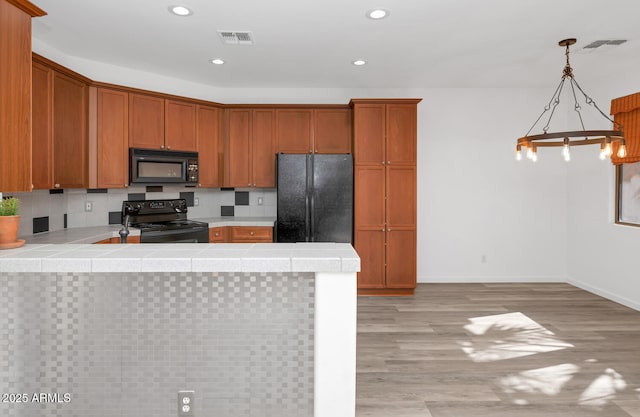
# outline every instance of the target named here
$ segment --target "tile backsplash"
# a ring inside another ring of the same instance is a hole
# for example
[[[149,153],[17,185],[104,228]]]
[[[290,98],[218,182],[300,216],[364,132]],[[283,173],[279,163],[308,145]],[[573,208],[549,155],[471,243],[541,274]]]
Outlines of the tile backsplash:
[[[188,217],[192,219],[218,217],[222,216],[222,207],[233,207],[235,217],[276,217],[276,189],[247,189],[199,189],[173,185],[162,187],[162,192],[148,192],[145,186],[135,186],[125,189],[92,190],[80,189],[70,189],[60,193],[51,193],[47,190],[37,190],[30,193],[4,193],[5,197],[12,195],[21,199],[21,213],[20,232],[21,236],[34,234],[34,223],[37,229],[48,220],[48,230],[53,231],[65,228],[65,219],[67,228],[109,225],[114,219],[114,213],[121,211],[123,201],[130,199],[131,195],[148,199],[163,199],[186,198],[189,205]],[[91,211],[85,210],[90,201]]]

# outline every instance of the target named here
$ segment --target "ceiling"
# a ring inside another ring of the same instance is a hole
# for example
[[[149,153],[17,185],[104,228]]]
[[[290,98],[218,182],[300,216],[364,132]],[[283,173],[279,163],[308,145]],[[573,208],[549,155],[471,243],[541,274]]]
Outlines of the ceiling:
[[[572,63],[578,81],[611,77],[615,70],[636,70],[640,60],[640,2],[632,0],[272,0],[214,1],[210,0],[31,0],[49,14],[33,21],[34,38],[63,54],[183,79],[218,87],[276,87],[395,88],[435,87],[554,87],[559,80],[564,64],[564,52],[556,43],[563,38],[576,37],[579,41],[572,50]],[[216,30],[252,31],[256,44],[249,46],[224,45]],[[581,48],[600,39],[628,39],[616,48],[605,47],[586,54]],[[184,4],[195,12],[190,16],[181,18],[168,12],[171,4]],[[365,18],[365,11],[381,7],[390,11],[389,17],[378,21]],[[350,64],[355,59],[366,59],[367,65],[359,67]],[[211,58],[224,58],[225,65],[211,65]]]

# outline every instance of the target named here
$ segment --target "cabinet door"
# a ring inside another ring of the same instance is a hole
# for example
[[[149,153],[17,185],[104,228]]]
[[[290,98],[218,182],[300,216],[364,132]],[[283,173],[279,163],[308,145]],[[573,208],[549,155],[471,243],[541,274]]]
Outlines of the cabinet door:
[[[416,228],[416,190],[416,168],[412,166],[388,166],[386,169],[387,173],[386,178],[386,223],[388,228],[390,227],[394,228],[399,227],[412,228]]]
[[[276,112],[276,123],[277,149],[279,153],[288,153],[301,154],[313,152],[312,143],[312,123],[313,109],[278,109]]]
[[[197,127],[196,131],[197,141],[197,148],[199,156],[199,186],[204,187],[220,187],[222,177],[220,174],[220,148],[219,144],[220,138],[220,117],[221,111],[217,108],[197,105]]]
[[[209,242],[212,243],[222,243],[227,242],[228,227],[215,227],[209,229]]]
[[[386,233],[386,272],[385,283],[387,288],[415,288],[416,284],[416,229],[408,230],[392,229]]]
[[[131,93],[129,97],[129,143],[130,147],[152,149],[164,149],[164,134],[165,124],[164,99],[145,95]]]
[[[381,166],[357,166],[354,170],[354,222],[355,228],[370,228],[379,229],[384,228],[385,220],[385,168]]]
[[[314,112],[314,152],[324,154],[347,154],[351,152],[352,123],[351,125],[352,114],[350,109],[316,109]]]
[[[97,171],[97,184],[99,188],[125,188],[129,185],[128,170],[128,93],[104,88],[97,88]]]
[[[381,165],[386,161],[385,154],[385,104],[354,104],[354,165],[371,164]]]
[[[354,236],[354,247],[360,258],[361,266],[361,270],[357,275],[357,284],[358,288],[385,288],[385,266],[384,262],[385,244],[385,232],[381,230],[360,230],[356,229]]]
[[[275,156],[276,152],[275,145],[275,112],[272,110],[261,110],[253,110],[252,147],[252,175],[254,187],[275,187]]]
[[[230,229],[230,243],[271,243],[273,240],[273,227],[236,226],[232,226]]]
[[[229,112],[227,151],[226,160],[227,160],[226,167],[228,175],[224,185],[231,187],[250,187],[252,183],[250,175],[250,156],[251,126],[251,110],[247,109],[230,109]]]
[[[417,132],[417,106],[414,104],[387,104],[386,113],[387,145],[387,161],[393,164],[403,164],[416,165]]]
[[[32,180],[34,189],[48,189],[53,188],[53,123],[52,119],[53,113],[53,70],[37,63],[33,63],[32,70]]]
[[[54,188],[88,188],[88,148],[86,123],[87,119],[87,87],[84,83],[58,73],[54,73],[54,104],[53,108],[54,114],[53,118],[54,128]]]
[[[170,150],[189,151],[196,151],[196,105],[191,103],[182,102],[170,100],[165,100],[165,147]]]

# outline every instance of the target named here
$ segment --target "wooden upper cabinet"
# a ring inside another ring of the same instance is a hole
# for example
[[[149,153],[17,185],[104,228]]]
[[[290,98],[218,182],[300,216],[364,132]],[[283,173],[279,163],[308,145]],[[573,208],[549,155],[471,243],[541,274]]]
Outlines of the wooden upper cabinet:
[[[276,124],[277,146],[278,152],[283,153],[304,154],[313,152],[313,109],[276,109]]]
[[[53,70],[41,64],[34,62],[32,68],[32,182],[35,189],[52,189],[54,184],[53,175]]]
[[[32,191],[32,129],[31,104],[32,100],[31,57],[31,18],[47,14],[28,1],[10,1],[0,0],[0,192],[9,192]]]
[[[221,165],[220,160],[221,153],[220,140],[221,115],[222,111],[218,108],[199,105],[196,108],[196,128],[197,148],[199,156],[199,187],[218,187],[222,185],[222,176],[220,172]]]
[[[192,103],[183,102],[171,100],[165,100],[165,127],[164,144],[166,149],[170,150],[189,151],[196,151],[196,105]]]
[[[314,109],[314,133],[313,140],[315,153],[328,154],[347,154],[351,152],[352,113],[350,109]]]
[[[252,113],[251,109],[230,109],[228,112],[228,136],[225,168],[227,173],[225,185],[231,187],[250,187],[252,183],[250,158],[252,127],[251,125]]]
[[[385,104],[354,104],[354,165],[367,164],[372,164],[383,165],[386,159],[385,150],[386,146],[385,141],[385,134],[386,128],[385,117],[386,109]]]
[[[129,146],[135,148],[158,149],[164,149],[165,125],[165,99],[147,95],[131,93],[129,95]]]
[[[97,169],[97,188],[127,188],[129,183],[128,172],[129,168],[128,147],[128,134],[129,100],[128,93],[104,88],[97,88],[96,97],[97,103],[96,107]]]
[[[387,145],[386,149],[387,161],[393,164],[404,164],[415,165],[417,152],[416,148],[417,144],[417,106],[414,104],[395,104],[386,104],[386,123]]]
[[[254,187],[276,187],[275,162],[276,147],[275,140],[275,114],[274,110],[259,109],[253,111],[252,136],[252,149],[251,154],[252,158],[252,183]]]
[[[225,167],[227,174],[225,185],[231,187],[275,187],[275,131],[274,110],[268,109],[228,109],[228,130],[226,162]]]
[[[56,72],[54,76],[54,99],[53,112],[54,134],[54,188],[88,188],[88,153],[87,130],[87,119],[88,89],[85,83]]]

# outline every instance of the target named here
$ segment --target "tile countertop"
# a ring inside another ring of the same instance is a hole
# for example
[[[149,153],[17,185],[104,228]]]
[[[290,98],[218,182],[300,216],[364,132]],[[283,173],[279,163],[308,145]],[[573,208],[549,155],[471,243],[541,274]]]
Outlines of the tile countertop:
[[[360,271],[360,259],[351,245],[344,243],[284,243],[262,244],[203,244],[181,243],[176,244],[99,245],[83,244],[28,244],[20,248],[0,251],[0,272],[213,272],[303,272],[352,273]]]
[[[114,237],[119,237],[118,231],[121,229],[121,225],[109,225],[107,226],[102,226],[75,228],[70,228],[51,232],[47,232],[26,236],[19,236],[21,239],[25,239],[28,244],[79,244],[94,243],[106,239]],[[273,227],[276,219],[273,217],[214,217],[210,218],[195,218],[190,220],[204,221],[208,223],[210,228],[214,227],[237,226],[260,226]],[[139,230],[131,227],[129,236],[139,236]]]

